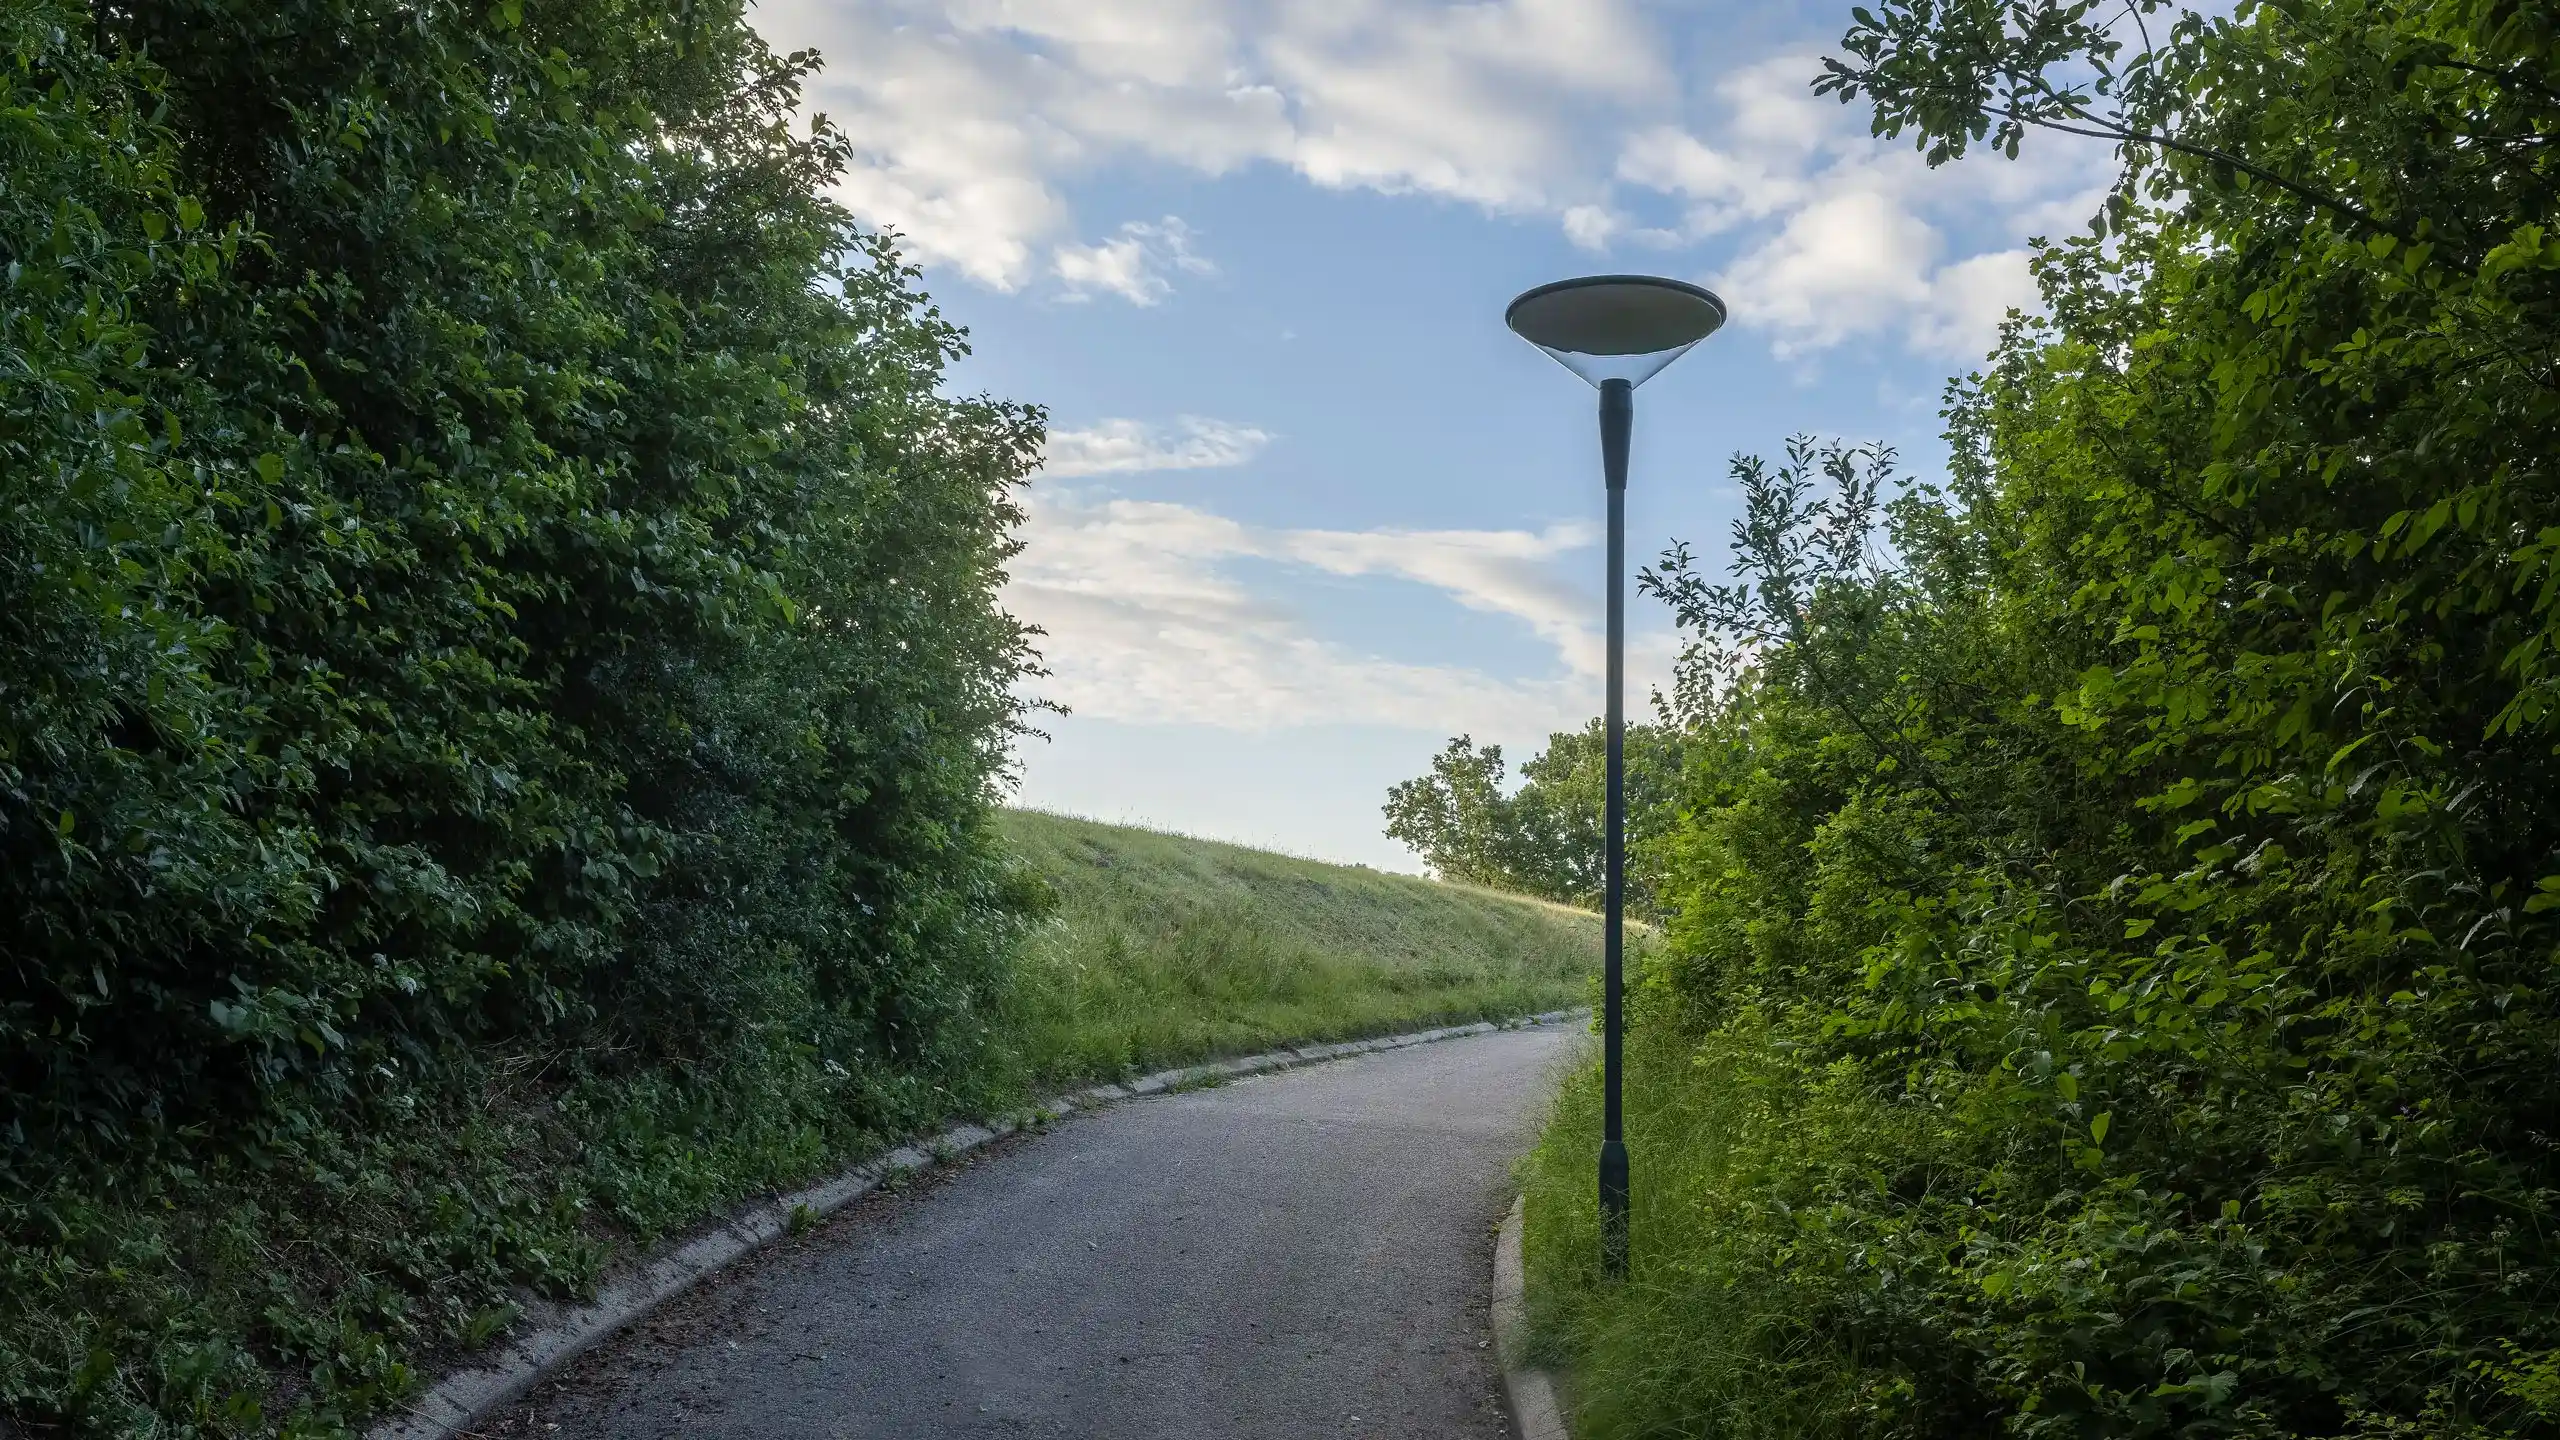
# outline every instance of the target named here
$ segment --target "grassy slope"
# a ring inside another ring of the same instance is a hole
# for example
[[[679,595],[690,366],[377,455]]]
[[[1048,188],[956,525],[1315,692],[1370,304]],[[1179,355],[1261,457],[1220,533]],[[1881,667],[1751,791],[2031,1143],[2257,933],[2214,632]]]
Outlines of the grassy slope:
[[[1598,959],[1598,921],[1584,912],[1500,893],[1300,859],[1225,844],[1020,810],[1003,816],[1003,831],[1019,855],[1056,892],[1057,908],[1026,949],[1013,1019],[1025,1073],[1035,1083],[1056,1083],[1305,1040],[1325,1040],[1581,1004]]]

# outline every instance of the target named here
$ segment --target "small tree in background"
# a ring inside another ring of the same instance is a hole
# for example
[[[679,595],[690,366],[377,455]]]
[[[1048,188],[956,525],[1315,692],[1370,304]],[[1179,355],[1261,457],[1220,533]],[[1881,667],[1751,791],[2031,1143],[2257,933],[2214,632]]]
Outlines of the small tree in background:
[[[1544,750],[1521,766],[1518,792],[1505,794],[1506,766],[1499,745],[1476,746],[1469,736],[1454,737],[1434,759],[1430,773],[1391,787],[1385,809],[1388,835],[1414,849],[1437,876],[1586,907],[1599,905],[1604,881],[1606,738],[1602,721],[1594,720],[1579,731],[1554,732]],[[1629,848],[1628,903],[1632,913],[1651,914],[1654,891],[1645,857],[1650,840],[1664,832],[1676,811],[1673,800],[1679,774],[1680,736],[1665,727],[1632,726],[1625,742]]]

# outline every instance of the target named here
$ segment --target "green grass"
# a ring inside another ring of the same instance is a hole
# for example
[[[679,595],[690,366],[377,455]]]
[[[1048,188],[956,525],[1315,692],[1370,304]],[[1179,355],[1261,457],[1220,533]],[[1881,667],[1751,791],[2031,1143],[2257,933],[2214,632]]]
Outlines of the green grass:
[[[1582,1003],[1598,957],[1598,920],[1585,912],[1497,892],[1306,860],[1209,841],[1024,811],[1003,815],[1002,831],[1020,859],[1054,891],[1055,909],[1026,947],[1010,1022],[1021,1063],[1034,1083],[1058,1084],[1305,1041],[1323,1041],[1536,1012]]]
[[[1824,1070],[1745,1023],[1700,1036],[1647,1017],[1639,1004],[1628,1034],[1625,1121],[1631,1161],[1630,1276],[1614,1283],[1600,1274],[1595,1167],[1601,1136],[1601,1093],[1596,1062],[1567,1078],[1537,1146],[1520,1167],[1527,1204],[1524,1244],[1530,1314],[1539,1359],[1568,1373],[1575,1434],[1583,1440],[1677,1437],[1711,1440],[1835,1440],[1898,1433],[1890,1419],[1907,1408],[1904,1379],[1843,1342],[1836,1321],[1854,1307],[1861,1276],[1884,1264],[1876,1235],[1843,1218],[1836,1200],[1883,1183],[1877,1177],[1960,1165],[1950,1137],[1880,1103],[1852,1072]]]

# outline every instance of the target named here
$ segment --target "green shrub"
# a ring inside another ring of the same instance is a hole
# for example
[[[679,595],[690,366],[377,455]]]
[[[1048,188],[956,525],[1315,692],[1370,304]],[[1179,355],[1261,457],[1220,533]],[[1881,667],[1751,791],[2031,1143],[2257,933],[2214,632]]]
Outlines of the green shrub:
[[[1860,14],[1829,82],[1944,159],[2051,124],[2119,137],[2127,178],[2093,234],[2040,254],[2049,318],[2013,322],[1989,370],[1952,388],[1948,483],[1893,492],[1888,453],[1799,443],[1780,466],[1738,461],[1737,584],[1707,584],[1682,550],[1647,578],[1699,639],[1681,678],[1690,765],[1683,822],[1653,852],[1672,919],[1645,996],[1641,1115],[1664,1136],[1636,1149],[1637,1276],[1616,1291],[1555,1268],[1557,1333],[1576,1348],[1596,1433],[2115,1436],[2552,1435],[2560,1337],[2560,1002],[2560,787],[2551,648],[2560,616],[2560,399],[2546,359],[2560,333],[2560,183],[2546,152],[2560,125],[2560,54],[2547,13],[2516,4],[2306,0],[2111,31],[2086,7],[1893,0]]]
[[[1588,1068],[1571,1077],[1525,1171],[1533,1323],[1549,1359],[1570,1363],[1581,1433],[1699,1435],[1799,1440],[1912,1431],[1977,1434],[1997,1409],[1989,1394],[1966,1374],[1917,1375],[1861,1340],[1894,1297],[1880,1281],[1900,1258],[1891,1228],[1877,1224],[1876,1192],[1890,1175],[1943,1185],[1970,1174],[1963,1133],[1888,1105],[1853,1067],[1822,1068],[1749,1022],[1694,1042],[1670,1024],[1644,1023],[1630,1034],[1627,1128],[1635,1185],[1629,1221],[1640,1263],[1623,1283],[1602,1279],[1595,1170],[1601,1127],[1599,1075]]]
[[[849,141],[791,116],[812,59],[766,52],[734,2],[670,7],[601,0],[191,0],[138,6],[0,0],[0,797],[0,1413],[89,1434],[325,1431],[379,1407],[437,1347],[484,1344],[507,1325],[516,1285],[574,1294],[609,1254],[969,1101],[1006,978],[1021,896],[990,835],[989,804],[1028,651],[993,597],[1040,416],[941,390],[960,343],[889,248],[825,198]]]

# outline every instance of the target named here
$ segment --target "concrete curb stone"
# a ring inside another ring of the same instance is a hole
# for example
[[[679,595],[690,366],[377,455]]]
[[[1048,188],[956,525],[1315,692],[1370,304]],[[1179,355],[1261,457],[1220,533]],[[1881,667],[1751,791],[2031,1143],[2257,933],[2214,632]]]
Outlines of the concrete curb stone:
[[[1521,1253],[1526,1197],[1516,1198],[1500,1229],[1496,1247],[1491,1321],[1515,1431],[1520,1440],[1571,1440],[1550,1373],[1526,1364],[1525,1272]]]
[[[367,1431],[367,1440],[450,1440],[598,1344],[734,1261],[814,1221],[824,1219],[901,1175],[926,1170],[1026,1127],[1132,1098],[1207,1086],[1242,1077],[1440,1040],[1556,1024],[1588,1016],[1588,1011],[1558,1010],[1500,1023],[1484,1022],[1377,1039],[1279,1050],[1248,1057],[1166,1070],[1127,1082],[1093,1086],[1048,1100],[1020,1114],[952,1127],[928,1139],[902,1146],[806,1188],[748,1206],[691,1239],[651,1257],[603,1285],[590,1303],[573,1307],[543,1307],[531,1317],[534,1323],[471,1364],[448,1374],[412,1399],[402,1412],[379,1420]]]

